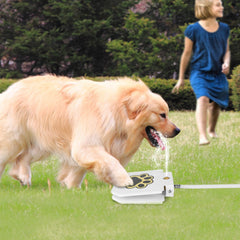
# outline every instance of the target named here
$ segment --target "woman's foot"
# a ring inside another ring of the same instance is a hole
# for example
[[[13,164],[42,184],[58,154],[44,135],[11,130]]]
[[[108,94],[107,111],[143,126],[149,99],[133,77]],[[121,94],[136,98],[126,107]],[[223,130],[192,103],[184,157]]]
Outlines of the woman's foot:
[[[205,139],[200,139],[199,141],[199,145],[202,146],[210,144],[210,140],[209,142],[208,139],[204,138]]]
[[[212,138],[218,138],[218,135],[214,132],[209,132],[209,136]]]

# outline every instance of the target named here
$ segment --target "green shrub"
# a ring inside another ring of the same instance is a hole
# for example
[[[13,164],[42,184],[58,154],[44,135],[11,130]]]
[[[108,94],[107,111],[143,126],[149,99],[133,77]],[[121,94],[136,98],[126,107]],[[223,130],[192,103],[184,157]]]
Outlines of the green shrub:
[[[177,81],[172,79],[167,80],[165,79],[151,79],[143,78],[143,80],[153,92],[160,94],[168,104],[170,110],[195,110],[196,101],[195,96],[188,80],[185,80],[185,86],[183,90],[179,91],[179,93],[177,94],[172,94],[171,92]]]
[[[0,68],[0,78],[11,79],[19,79],[23,78],[23,74],[16,70],[10,70],[8,69]]]
[[[177,82],[177,80],[169,79],[150,79],[146,77],[141,79],[148,85],[148,86],[152,91],[159,94],[165,99],[168,104],[171,111],[178,110],[195,110],[196,106],[196,100],[195,95],[191,87],[190,82],[189,80],[185,80],[185,85],[184,89],[180,90],[178,94],[173,94],[171,93],[172,89],[175,85]],[[235,87],[232,79],[229,80],[229,95],[230,97],[229,102],[229,106],[224,110],[231,111],[229,110],[234,110],[232,99],[232,94]],[[240,103],[240,99],[239,95],[238,96],[238,104]],[[239,83],[238,85],[238,94],[239,94]],[[239,75],[239,70],[238,73]]]
[[[240,111],[240,65],[236,67],[235,67],[232,73],[232,94],[230,99],[232,100],[233,107],[235,111]]]

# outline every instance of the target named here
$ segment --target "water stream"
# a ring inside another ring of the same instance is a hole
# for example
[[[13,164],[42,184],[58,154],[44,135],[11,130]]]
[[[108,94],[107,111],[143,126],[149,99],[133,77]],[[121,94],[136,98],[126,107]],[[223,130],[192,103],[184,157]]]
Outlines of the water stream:
[[[163,152],[160,147],[156,148],[156,149],[152,157],[152,159],[157,169],[159,169],[161,168],[161,164],[165,159],[165,171],[166,177],[168,174],[169,157],[169,151],[170,147],[167,138],[165,138],[159,131],[158,133],[160,136],[162,141],[165,146],[165,150]]]

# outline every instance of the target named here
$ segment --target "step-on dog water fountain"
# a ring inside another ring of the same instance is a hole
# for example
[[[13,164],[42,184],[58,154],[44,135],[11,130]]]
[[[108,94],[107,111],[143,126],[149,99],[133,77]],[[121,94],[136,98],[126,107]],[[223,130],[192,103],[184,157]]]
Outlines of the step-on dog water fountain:
[[[161,170],[153,170],[138,172],[130,172],[129,174],[132,179],[134,183],[133,185],[121,188],[114,186],[111,191],[112,195],[112,199],[117,202],[123,204],[161,204],[165,201],[165,197],[174,197],[174,188],[183,189],[208,189],[231,188],[240,188],[240,184],[226,184],[204,185],[174,185],[172,173],[168,172],[169,150],[167,139],[162,136],[161,133],[158,133],[159,139],[158,137],[159,146],[163,146],[160,149],[165,150],[165,171]],[[156,153],[158,156],[159,152],[159,148],[157,148]],[[155,163],[157,162],[154,158]]]
[[[166,197],[174,197],[174,185],[171,171],[167,173],[162,170],[150,170],[148,171],[138,172],[134,172],[128,173],[132,179],[134,183],[133,185],[122,188],[117,187],[113,187],[111,192],[113,196],[112,195],[112,199],[117,202],[123,204],[162,204]]]
[[[161,204],[165,201],[165,197],[174,197],[174,188],[183,189],[207,189],[240,188],[240,184],[226,184],[204,185],[174,185],[172,173],[170,172],[165,172],[162,170],[148,170],[150,171],[134,172],[128,173],[132,179],[134,183],[133,185],[122,188],[114,186],[111,191],[113,200],[121,204]]]

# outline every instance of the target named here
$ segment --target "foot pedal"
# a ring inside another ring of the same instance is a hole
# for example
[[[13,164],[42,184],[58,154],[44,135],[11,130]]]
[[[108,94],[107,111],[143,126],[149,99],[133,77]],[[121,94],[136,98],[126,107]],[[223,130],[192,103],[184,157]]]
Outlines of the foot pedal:
[[[165,197],[174,197],[174,185],[171,171],[167,173],[162,170],[148,170],[150,171],[134,172],[130,172],[129,175],[133,180],[134,184],[129,186],[120,188],[121,187],[113,187],[111,192],[112,194],[112,199],[117,202],[121,204],[161,204],[165,201]]]

